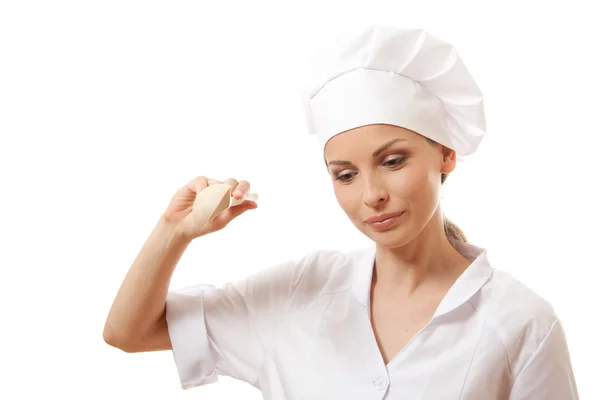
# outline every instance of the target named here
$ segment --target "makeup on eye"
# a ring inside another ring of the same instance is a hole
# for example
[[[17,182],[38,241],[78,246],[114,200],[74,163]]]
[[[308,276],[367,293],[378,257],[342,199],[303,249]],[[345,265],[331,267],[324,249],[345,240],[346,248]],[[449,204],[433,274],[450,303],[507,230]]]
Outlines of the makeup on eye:
[[[397,154],[388,155],[381,161],[381,165],[390,168],[394,168],[399,166],[409,157],[403,153],[402,155],[395,153]],[[333,170],[332,174],[336,180],[343,182],[347,182],[355,176],[358,173],[350,169],[344,169],[338,172]]]
[[[347,182],[356,174],[354,174],[350,172],[348,173],[335,175],[335,180],[337,180],[341,182]]]
[[[407,157],[404,155],[399,156],[397,155],[389,157],[385,158],[383,162],[381,163],[385,165],[385,166],[394,167],[400,165]]]

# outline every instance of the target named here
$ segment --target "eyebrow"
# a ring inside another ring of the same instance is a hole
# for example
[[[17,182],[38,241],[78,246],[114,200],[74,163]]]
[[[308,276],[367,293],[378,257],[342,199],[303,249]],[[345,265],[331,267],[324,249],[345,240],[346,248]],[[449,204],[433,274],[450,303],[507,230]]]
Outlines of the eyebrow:
[[[407,142],[407,139],[399,138],[397,138],[386,143],[380,147],[372,153],[372,157],[374,158],[378,156],[387,149],[393,145],[399,142]],[[333,160],[329,162],[328,161],[327,165],[350,165],[351,163],[350,161],[338,160]]]

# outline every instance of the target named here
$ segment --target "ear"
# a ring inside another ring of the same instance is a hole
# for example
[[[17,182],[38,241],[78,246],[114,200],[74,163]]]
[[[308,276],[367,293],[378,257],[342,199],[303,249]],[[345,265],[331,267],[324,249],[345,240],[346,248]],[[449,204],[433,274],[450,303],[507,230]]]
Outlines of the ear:
[[[442,145],[442,158],[441,173],[449,174],[455,169],[456,165],[456,152]]]

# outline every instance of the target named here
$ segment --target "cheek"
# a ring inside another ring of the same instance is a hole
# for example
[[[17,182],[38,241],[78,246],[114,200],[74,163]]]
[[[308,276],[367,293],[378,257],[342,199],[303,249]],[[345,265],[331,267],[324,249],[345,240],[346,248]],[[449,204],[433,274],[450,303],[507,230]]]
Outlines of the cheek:
[[[423,171],[416,168],[408,168],[389,174],[389,178],[388,187],[390,188],[390,192],[397,197],[403,198],[410,200],[418,199],[426,186]]]
[[[334,185],[334,193],[337,201],[339,205],[347,215],[351,216],[356,214],[359,212],[361,205],[360,191],[354,190],[348,186],[338,185]]]
[[[428,169],[415,166],[414,168],[407,168],[397,172],[401,173],[390,174],[390,180],[387,185],[390,189],[390,194],[397,199],[409,204],[406,205],[414,210],[425,208],[429,208],[431,202],[435,197],[435,186],[432,182],[432,178]]]

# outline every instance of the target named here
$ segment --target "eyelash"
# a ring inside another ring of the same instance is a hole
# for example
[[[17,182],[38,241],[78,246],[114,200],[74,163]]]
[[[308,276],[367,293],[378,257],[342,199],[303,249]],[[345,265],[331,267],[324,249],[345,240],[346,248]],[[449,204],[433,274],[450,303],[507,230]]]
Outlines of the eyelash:
[[[405,157],[398,157],[387,161],[384,163],[382,164],[393,167],[398,165],[403,161]],[[392,165],[389,164],[390,162],[394,162],[394,164]]]
[[[383,163],[382,165],[389,167],[395,167],[399,165],[404,161],[406,157],[404,156],[400,156],[402,157],[397,157],[389,160]],[[338,175],[334,179],[344,183],[349,182],[347,181],[353,177],[354,176],[350,173],[346,173],[348,174]],[[344,179],[342,178],[349,176],[350,174],[350,178]]]

